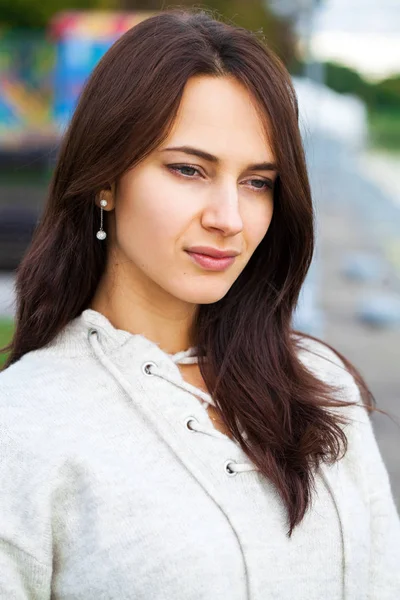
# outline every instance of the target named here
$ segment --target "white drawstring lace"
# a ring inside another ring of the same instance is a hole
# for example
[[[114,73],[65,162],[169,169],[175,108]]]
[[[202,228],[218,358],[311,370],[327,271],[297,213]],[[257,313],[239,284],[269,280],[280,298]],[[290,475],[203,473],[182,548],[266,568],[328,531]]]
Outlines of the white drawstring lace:
[[[210,405],[217,407],[210,394],[203,391],[182,379],[178,380],[161,370],[155,362],[148,361],[142,365],[142,371],[147,375],[157,376],[180,388],[185,390],[199,398],[203,407]],[[94,352],[100,361],[119,382],[122,382],[122,375],[117,368],[104,353],[97,338],[98,333],[97,329],[91,327],[88,332],[88,338]],[[212,426],[211,428],[202,424],[193,417],[187,418],[187,427],[192,430],[211,435],[225,439],[227,436]],[[236,475],[237,472],[254,471],[260,470],[252,463],[239,463],[230,458],[225,464],[225,470],[228,475]],[[195,348],[192,347],[187,350],[168,356],[172,359],[175,364],[194,364],[198,362]],[[246,432],[242,432],[243,438],[247,438]],[[126,389],[126,383],[123,387]]]
[[[163,378],[167,380],[171,383],[181,388],[183,387],[188,391],[200,399],[203,406],[211,405],[216,408],[216,405],[210,394],[205,392],[183,380],[178,382],[159,370],[157,365],[151,365],[151,372],[155,375]],[[168,354],[175,364],[198,364],[198,359],[196,349],[195,347],[191,347],[184,351],[181,351],[175,354]],[[256,466],[251,463],[236,463],[232,470],[241,471],[259,470]],[[197,420],[193,420],[194,424],[195,425],[190,428],[203,433],[210,434],[209,427],[203,427]],[[212,435],[222,435],[225,439],[225,434],[213,427],[212,430]],[[244,439],[248,439],[246,432],[242,431],[241,433]]]

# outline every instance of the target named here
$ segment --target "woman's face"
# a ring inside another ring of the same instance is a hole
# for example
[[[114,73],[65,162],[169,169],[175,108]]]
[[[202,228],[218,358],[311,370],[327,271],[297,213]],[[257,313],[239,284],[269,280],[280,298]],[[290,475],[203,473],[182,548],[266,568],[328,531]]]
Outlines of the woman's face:
[[[118,264],[124,267],[124,282],[145,294],[158,292],[186,303],[199,304],[215,303],[224,296],[241,273],[268,230],[273,212],[273,185],[277,174],[274,168],[274,155],[265,135],[265,126],[261,121],[251,97],[244,87],[233,78],[203,76],[193,78],[187,83],[177,117],[168,139],[145,159],[123,175],[118,185],[111,225],[113,230],[112,245]],[[196,262],[186,250],[196,246],[204,246],[224,251],[231,250],[238,254],[230,266],[217,271],[208,269]]]

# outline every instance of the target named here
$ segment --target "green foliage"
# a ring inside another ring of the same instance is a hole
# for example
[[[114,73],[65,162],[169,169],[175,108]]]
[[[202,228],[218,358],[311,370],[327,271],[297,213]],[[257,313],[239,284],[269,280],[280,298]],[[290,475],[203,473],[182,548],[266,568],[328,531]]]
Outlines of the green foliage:
[[[262,31],[269,46],[288,64],[295,58],[295,39],[289,23],[279,19],[268,10],[263,0],[213,0],[197,3],[192,0],[181,0],[176,2],[165,0],[35,0],[0,0],[0,25],[11,28],[27,28],[31,29],[46,28],[52,16],[62,10],[82,10],[99,9],[122,10],[145,10],[154,11],[176,7],[197,7],[216,11],[227,20],[254,31]]]
[[[386,79],[373,86],[373,92],[371,104],[376,108],[379,108],[387,110],[395,110],[400,111],[400,74]]]
[[[14,329],[14,322],[10,319],[0,319],[0,348],[2,348],[9,344],[12,338],[13,333]],[[0,353],[0,368],[4,363],[7,356],[5,353]]]
[[[356,71],[346,66],[328,61],[325,65],[325,81],[327,86],[339,93],[355,95],[365,102],[368,112],[370,138],[373,145],[395,150],[400,150],[400,75],[396,75],[377,82],[371,82],[366,80]],[[291,70],[292,74],[303,73],[302,62],[296,62]]]
[[[325,64],[326,84],[332,89],[340,93],[354,94],[363,100],[370,110],[377,111],[379,110],[400,111],[400,74],[377,82],[368,82],[356,71],[348,67],[334,63],[329,62]]]
[[[63,10],[81,10],[103,8],[107,8],[115,3],[105,0],[4,0],[0,0],[0,23],[3,27],[32,28],[45,28],[48,24],[50,18],[56,13]]]
[[[361,76],[358,72],[346,66],[329,62],[325,64],[325,82],[330,88],[340,93],[357,95],[368,102],[370,95],[370,86]]]
[[[375,146],[383,147],[387,149],[399,151],[400,149],[400,108],[392,110],[374,110],[369,112],[369,126],[371,142]]]

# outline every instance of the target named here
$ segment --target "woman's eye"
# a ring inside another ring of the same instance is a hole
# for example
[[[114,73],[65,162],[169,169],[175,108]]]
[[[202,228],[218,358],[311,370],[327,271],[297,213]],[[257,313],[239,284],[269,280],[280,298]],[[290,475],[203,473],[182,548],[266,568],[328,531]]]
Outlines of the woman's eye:
[[[258,190],[262,190],[271,189],[273,188],[273,182],[270,180],[252,179],[254,180],[250,180],[253,186],[254,187]]]
[[[175,172],[177,172],[182,175],[187,177],[191,177],[197,173],[199,173],[199,170],[194,167],[187,165],[169,165],[168,168]]]
[[[172,164],[168,165],[168,169],[176,174],[188,178],[193,178],[197,175],[203,176],[199,169],[190,165],[178,164]],[[258,191],[271,190],[273,189],[273,183],[271,180],[257,179],[251,179],[253,180],[248,180],[253,188]]]

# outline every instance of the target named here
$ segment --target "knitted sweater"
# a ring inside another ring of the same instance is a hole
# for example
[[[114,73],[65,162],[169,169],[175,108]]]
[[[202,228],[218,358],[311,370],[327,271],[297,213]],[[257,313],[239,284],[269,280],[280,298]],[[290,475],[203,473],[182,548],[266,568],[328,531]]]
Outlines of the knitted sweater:
[[[289,539],[286,509],[272,483],[258,471],[236,442],[215,429],[201,401],[201,392],[183,380],[177,362],[187,354],[167,355],[157,344],[140,335],[116,329],[105,316],[89,308],[68,324],[48,346],[27,354],[0,374],[0,600],[229,600],[400,600],[400,524],[389,481],[366,409],[355,405],[342,410],[353,419],[344,429],[348,439],[348,453],[332,466],[322,465],[317,471],[312,506]],[[360,402],[357,386],[337,357],[323,346],[313,342],[301,351],[300,360],[322,380],[342,386],[342,398]]]

